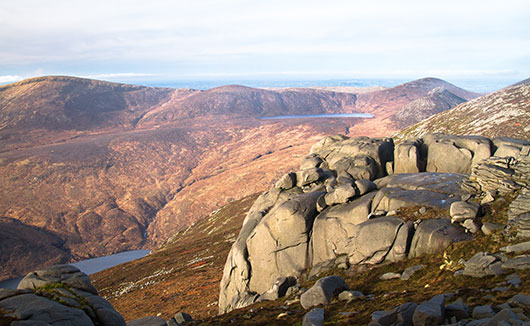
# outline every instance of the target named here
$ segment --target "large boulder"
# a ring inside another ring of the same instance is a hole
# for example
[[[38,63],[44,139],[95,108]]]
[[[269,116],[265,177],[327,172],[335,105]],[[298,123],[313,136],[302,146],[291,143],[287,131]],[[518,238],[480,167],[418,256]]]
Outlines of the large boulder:
[[[422,303],[418,305],[414,312],[413,318],[413,322],[414,326],[433,326],[442,324],[444,320],[445,306],[445,295],[441,294],[434,297],[430,300]]]
[[[88,315],[84,311],[79,308],[67,306],[42,296],[36,295],[32,293],[25,293],[21,292],[0,301],[0,311],[10,312],[11,317],[19,320],[18,323],[26,323],[23,325],[56,325],[60,323],[75,326],[93,326],[94,324]]]
[[[447,219],[430,219],[421,221],[417,227],[413,238],[409,253],[409,257],[418,257],[422,255],[434,253],[442,251],[453,242],[465,241],[471,239],[472,236],[466,233],[463,228],[452,225],[451,221]]]
[[[344,290],[348,290],[349,288],[345,281],[339,276],[329,276],[320,279],[308,290],[300,296],[300,303],[304,309],[307,309],[321,304],[325,305],[329,303],[334,294],[338,294],[340,292]]]
[[[425,173],[419,173],[401,174],[390,176],[386,182],[386,187],[390,187],[401,188],[407,190],[426,190],[444,194],[451,197],[462,195],[466,193],[461,189],[463,183],[467,181],[468,177],[467,175],[450,173],[423,172]]]
[[[319,326],[323,325],[324,319],[324,314],[325,312],[323,308],[315,308],[310,311],[304,315],[302,323],[302,326]]]
[[[491,156],[491,141],[485,137],[477,136],[462,136],[438,134],[428,134],[423,137],[422,156],[427,158],[426,172],[433,172],[462,173],[469,174],[473,165]]]
[[[25,325],[92,325],[125,326],[125,322],[121,315],[115,310],[109,302],[97,295],[97,291],[90,282],[88,276],[72,265],[57,265],[49,268],[30,273],[20,282],[17,291],[1,289],[0,298],[0,310],[9,312],[15,318]]]
[[[314,219],[317,214],[316,207],[316,202],[321,194],[317,191],[292,197],[274,207],[270,211],[252,231],[246,241],[248,252],[248,260],[253,271],[249,283],[249,287],[253,292],[262,293],[267,291],[279,276],[297,276],[307,267],[309,234],[313,226]]]
[[[359,159],[359,163],[371,165],[365,160],[367,156],[372,159],[376,169],[375,179],[382,177],[386,174],[386,162],[393,161],[393,141],[389,138],[381,139],[365,137],[348,138],[344,136],[326,136],[311,148],[311,153],[317,153],[326,160],[331,168],[339,161],[344,158],[352,158],[357,156]]]
[[[405,207],[425,206],[442,209],[448,209],[453,201],[457,200],[444,194],[427,190],[407,190],[400,188],[387,187],[379,190],[376,196],[374,197],[372,207],[372,212],[381,211],[393,211]]]
[[[482,277],[490,275],[498,275],[502,273],[502,263],[499,258],[488,253],[480,252],[475,254],[471,259],[465,262],[465,266],[463,274],[468,275],[474,277]]]
[[[300,170],[304,170],[306,169],[313,168],[326,167],[326,164],[322,157],[319,156],[321,155],[315,154],[310,154],[308,155],[302,159],[300,166]]]
[[[333,259],[339,255],[348,253],[347,247],[350,238],[354,235],[353,231],[355,226],[367,220],[370,213],[371,203],[375,193],[370,193],[348,203],[327,208],[319,214],[315,220],[311,239],[313,260],[312,264],[313,266],[319,263]]]
[[[224,267],[222,281],[221,279],[219,300],[218,304],[220,313],[224,313],[240,307],[243,307],[253,303],[258,297],[257,293],[251,291],[248,285],[251,275],[250,264],[248,260],[248,250],[246,241],[254,229],[277,202],[289,196],[278,189],[274,189],[264,193],[258,197],[250,209],[246,216],[238,236],[231,249]]]
[[[378,175],[378,165],[373,157],[363,154],[358,154],[352,157],[350,156],[344,156],[330,163],[330,168],[338,173],[345,172],[352,176],[356,180],[365,179],[374,180]]]
[[[421,141],[417,140],[410,141],[410,140],[399,144],[395,146],[394,153],[394,163],[393,170],[394,174],[407,173],[416,173],[424,171],[424,164],[422,164],[420,156],[421,150]]]
[[[525,140],[516,139],[507,137],[500,137],[493,139],[493,143],[495,150],[493,156],[502,157],[516,157],[522,154],[524,155],[526,153],[521,153],[523,149],[524,149],[530,146],[530,142]]]
[[[389,211],[398,209],[402,207],[425,206],[441,209],[448,209],[452,203],[458,200],[456,196],[459,196],[465,193],[462,189],[462,185],[467,179],[466,175],[449,173],[434,173],[413,173],[392,175],[386,178],[384,187],[381,187],[373,201],[372,208],[372,212],[379,211]]]
[[[351,184],[346,183],[341,185],[340,185],[325,195],[325,202],[327,206],[331,206],[336,204],[340,204],[348,202],[351,199],[357,195],[357,189]]]
[[[26,275],[20,282],[17,288],[22,290],[26,289],[33,290],[46,285],[63,283],[64,285],[86,291],[97,296],[98,293],[96,288],[92,285],[88,276],[77,268],[71,265],[56,265],[47,269],[34,271]]]
[[[406,257],[406,250],[412,234],[413,227],[412,223],[406,223],[399,218],[390,216],[377,218],[366,221],[354,227],[350,238],[346,247],[350,265],[361,264],[376,264],[385,261],[397,261]]]
[[[301,187],[307,186],[313,183],[324,180],[332,175],[329,170],[318,168],[310,168],[302,170],[296,172],[296,186]]]

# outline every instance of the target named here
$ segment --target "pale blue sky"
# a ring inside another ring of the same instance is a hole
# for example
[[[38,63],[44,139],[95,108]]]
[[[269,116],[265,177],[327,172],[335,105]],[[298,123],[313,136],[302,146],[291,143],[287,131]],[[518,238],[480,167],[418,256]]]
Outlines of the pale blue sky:
[[[265,1],[221,0],[168,1],[102,0],[83,1],[73,0],[18,0],[3,2],[0,6],[0,82],[9,82],[33,76],[62,74],[125,82],[153,80],[206,79],[296,79],[395,78],[410,79],[433,76],[450,80],[467,79],[487,79],[515,81],[530,77],[530,4],[529,0],[481,1],[452,0],[440,1],[315,1],[269,0]]]

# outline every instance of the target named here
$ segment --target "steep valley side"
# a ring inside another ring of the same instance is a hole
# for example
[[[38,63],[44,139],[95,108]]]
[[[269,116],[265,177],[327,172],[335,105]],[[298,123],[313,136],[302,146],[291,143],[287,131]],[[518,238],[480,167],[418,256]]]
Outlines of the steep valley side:
[[[0,215],[21,221],[24,225],[41,228],[63,242],[59,247],[64,252],[56,262],[63,262],[104,255],[126,250],[157,246],[165,242],[171,235],[232,200],[266,189],[279,174],[293,169],[298,163],[298,159],[321,134],[311,123],[298,125],[252,120],[235,122],[223,121],[217,124],[197,125],[190,127],[172,127],[79,138],[71,142],[1,153],[0,181],[3,186],[1,190]],[[27,266],[21,269],[16,256],[3,264],[2,278],[14,277],[37,267],[43,260],[26,261]],[[342,132],[348,127],[348,123],[335,123],[336,132]],[[52,251],[40,253],[44,257],[57,255]],[[6,252],[11,250],[10,243],[6,243]]]

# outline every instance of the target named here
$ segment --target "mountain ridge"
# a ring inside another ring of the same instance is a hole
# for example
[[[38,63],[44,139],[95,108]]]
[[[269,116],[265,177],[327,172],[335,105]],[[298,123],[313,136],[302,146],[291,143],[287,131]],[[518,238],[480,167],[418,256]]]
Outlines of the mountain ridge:
[[[239,86],[225,86],[208,91],[157,89],[66,77],[44,77],[5,86],[0,94],[0,117],[9,116],[5,111],[20,112],[18,128],[4,117],[7,127],[0,130],[0,215],[19,220],[28,225],[42,228],[65,241],[63,247],[68,254],[66,261],[109,254],[128,249],[153,248],[161,244],[174,233],[226,203],[266,189],[278,175],[293,168],[297,158],[307,152],[314,141],[328,133],[345,133],[349,135],[386,136],[397,128],[389,118],[403,105],[428,93],[430,85],[440,81],[429,79],[426,87],[421,80],[386,92],[381,96],[371,95],[372,102],[364,101],[365,108],[369,107],[375,118],[278,120],[268,121],[258,119],[265,113],[304,113],[309,108],[315,112],[357,112],[360,95],[310,89],[272,91]],[[88,116],[76,123],[76,114],[69,120],[61,117],[69,110],[67,98],[78,99],[78,108],[90,111]],[[48,130],[39,124],[44,113],[49,113],[49,119],[65,124],[69,128]],[[1,277],[15,276],[7,263]],[[43,113],[32,120],[24,117],[42,109]],[[133,90],[132,93],[113,93],[113,89]],[[118,103],[104,101],[107,97]],[[92,97],[100,99],[92,103]],[[94,234],[93,229],[102,230]]]
[[[394,135],[399,141],[407,138],[418,137],[430,132],[437,132],[459,134],[475,134],[493,138],[503,136],[525,139],[530,139],[530,84],[523,83],[515,86],[510,86],[459,105],[444,112],[435,115],[415,125],[406,128]]]

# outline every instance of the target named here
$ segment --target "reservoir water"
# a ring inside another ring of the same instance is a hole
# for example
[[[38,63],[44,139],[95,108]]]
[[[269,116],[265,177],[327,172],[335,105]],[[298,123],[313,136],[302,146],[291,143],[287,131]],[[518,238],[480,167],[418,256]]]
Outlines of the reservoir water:
[[[145,250],[132,250],[130,251],[126,251],[111,255],[90,259],[85,260],[69,264],[79,268],[83,272],[89,275],[117,265],[123,263],[131,261],[137,259],[141,258],[147,255],[151,251]],[[15,289],[22,278],[14,278],[16,279],[11,279],[0,282],[0,288],[6,288]]]
[[[363,113],[337,113],[335,114],[319,114],[297,115],[288,115],[272,116],[268,116],[262,117],[259,119],[264,120],[287,119],[313,118],[371,118],[375,117],[371,114]]]

